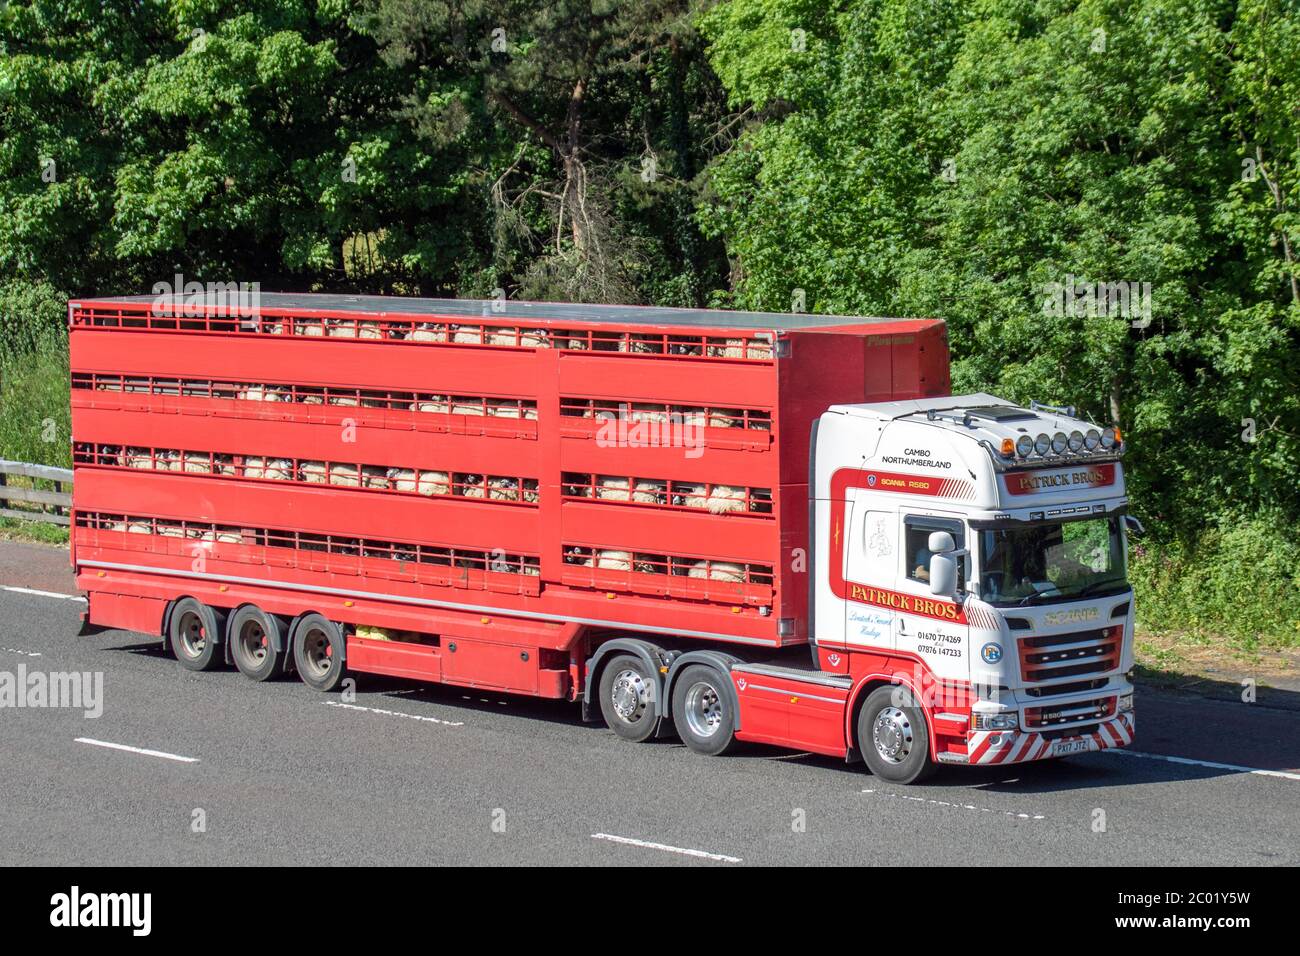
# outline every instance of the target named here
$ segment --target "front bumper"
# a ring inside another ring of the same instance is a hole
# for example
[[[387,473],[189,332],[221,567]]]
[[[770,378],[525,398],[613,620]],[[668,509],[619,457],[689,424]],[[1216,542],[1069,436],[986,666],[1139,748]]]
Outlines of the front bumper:
[[[968,765],[1003,765],[1124,747],[1132,743],[1135,732],[1135,718],[1132,710],[1102,721],[1092,733],[1050,738],[1042,733],[1031,731],[971,731],[968,736]]]

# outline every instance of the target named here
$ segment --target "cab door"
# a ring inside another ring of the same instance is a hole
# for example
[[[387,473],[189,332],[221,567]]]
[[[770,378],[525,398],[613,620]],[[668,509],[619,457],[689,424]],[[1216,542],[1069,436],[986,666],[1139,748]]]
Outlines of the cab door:
[[[897,588],[903,599],[894,619],[894,645],[896,650],[919,659],[937,676],[963,681],[968,677],[969,631],[961,605],[950,598],[932,594],[929,583],[929,535],[936,531],[945,531],[951,534],[958,550],[966,548],[966,523],[958,516],[910,513],[904,510],[898,520],[899,554]],[[964,588],[969,569],[968,557],[959,560],[959,591]]]
[[[844,576],[846,587],[844,631],[846,645],[893,650],[895,613],[888,603],[888,596],[895,587],[899,562],[898,515],[896,510],[882,507],[876,496],[865,489],[859,488],[849,490],[847,533],[844,545]],[[875,600],[861,599],[874,594]]]

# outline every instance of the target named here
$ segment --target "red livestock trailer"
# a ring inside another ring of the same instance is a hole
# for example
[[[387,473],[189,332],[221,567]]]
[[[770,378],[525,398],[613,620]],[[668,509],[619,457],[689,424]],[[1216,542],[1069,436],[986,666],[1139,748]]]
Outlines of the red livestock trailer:
[[[639,740],[670,726],[668,673],[680,662],[787,660],[781,650],[810,643],[809,467],[812,425],[831,405],[946,396],[950,384],[943,322],[633,307],[264,293],[254,309],[233,309],[219,299],[133,297],[75,300],[69,308],[74,459],[73,566],[88,600],[87,623],[162,635],[185,666],[200,670],[230,662],[255,681],[294,671],[311,686],[332,690],[350,670],[595,704],[601,681],[600,709],[623,736]],[[828,752],[852,750],[844,735]]]

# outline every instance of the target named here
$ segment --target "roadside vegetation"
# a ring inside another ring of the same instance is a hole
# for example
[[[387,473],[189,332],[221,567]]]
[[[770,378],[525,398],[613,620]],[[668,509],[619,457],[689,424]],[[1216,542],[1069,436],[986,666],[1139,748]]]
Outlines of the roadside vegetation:
[[[1083,416],[1124,429],[1134,506],[1150,533],[1135,544],[1132,574],[1150,661],[1214,646],[1245,654],[1300,646],[1300,134],[1300,14],[1281,0],[1051,0],[681,0],[472,4],[461,11],[438,0],[247,0],[226,4],[12,0],[0,10],[0,456],[66,466],[69,455],[64,309],[68,296],[150,292],[158,281],[260,282],[262,289],[555,299],[944,317],[949,325],[955,388],[1078,406]]]

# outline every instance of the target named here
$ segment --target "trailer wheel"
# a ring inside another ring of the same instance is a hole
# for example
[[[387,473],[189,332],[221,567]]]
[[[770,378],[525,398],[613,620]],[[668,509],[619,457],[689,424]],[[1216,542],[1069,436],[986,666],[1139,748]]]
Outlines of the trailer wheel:
[[[222,622],[214,609],[191,597],[187,597],[178,601],[172,609],[168,625],[170,645],[175,657],[182,666],[193,671],[211,670],[221,662],[221,657],[218,653],[218,643]]]
[[[602,671],[599,688],[600,708],[607,725],[621,738],[634,742],[644,741],[652,735],[656,727],[655,710],[656,675],[649,671],[645,663],[633,655],[618,655],[609,660]]]
[[[240,673],[252,680],[260,682],[270,679],[277,671],[282,661],[282,654],[276,651],[276,645],[281,643],[280,624],[276,618],[254,605],[243,605],[233,614],[228,624],[227,635],[232,659]]]
[[[321,615],[313,612],[300,618],[294,628],[291,640],[296,670],[305,684],[319,691],[328,692],[337,688],[344,676],[344,637],[339,627]]]
[[[723,679],[714,668],[704,665],[690,665],[676,678],[672,696],[672,712],[674,724],[683,743],[694,752],[707,755],[720,755],[728,750],[734,742],[735,716],[728,704],[728,698],[722,688]]]
[[[857,742],[864,759],[873,774],[891,782],[909,784],[920,781],[934,769],[929,757],[929,739],[924,715],[907,688],[888,686],[878,688],[869,695],[860,712],[857,724]]]

